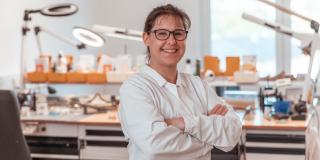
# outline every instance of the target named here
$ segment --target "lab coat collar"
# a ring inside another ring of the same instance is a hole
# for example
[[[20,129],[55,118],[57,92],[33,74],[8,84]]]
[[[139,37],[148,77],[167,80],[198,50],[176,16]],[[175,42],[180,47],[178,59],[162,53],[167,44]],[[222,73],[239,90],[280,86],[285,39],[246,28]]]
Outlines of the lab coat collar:
[[[155,70],[149,66],[148,65],[144,65],[141,69],[140,71],[141,73],[145,73],[150,76],[154,79],[155,79],[158,84],[162,87],[166,85],[166,83],[170,83],[165,79]],[[178,74],[176,84],[178,87],[181,86],[185,86],[185,84],[183,80],[182,79],[181,74],[178,70]]]
[[[178,87],[181,86],[185,87],[186,86],[185,82],[182,78],[182,74],[184,73],[180,73],[178,69],[178,74],[176,84]]]

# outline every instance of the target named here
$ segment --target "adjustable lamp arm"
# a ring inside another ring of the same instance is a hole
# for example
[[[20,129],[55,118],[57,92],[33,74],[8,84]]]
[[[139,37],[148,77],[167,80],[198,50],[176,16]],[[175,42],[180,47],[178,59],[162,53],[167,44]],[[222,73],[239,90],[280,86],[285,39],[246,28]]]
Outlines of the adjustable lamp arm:
[[[42,51],[41,43],[39,35],[40,32],[42,32],[46,33],[51,36],[69,45],[73,47],[75,47],[80,50],[80,49],[84,49],[86,48],[85,44],[81,43],[80,44],[76,44],[76,43],[68,39],[53,32],[49,30],[39,26],[35,26],[34,29],[37,39],[37,41],[39,52],[40,54],[44,53]]]
[[[305,78],[305,83],[302,100],[307,101],[308,96],[308,92],[310,88],[311,84],[311,73],[313,65],[313,61],[316,50],[320,50],[320,36],[317,34],[309,34],[299,33],[295,32],[288,28],[279,24],[273,22],[269,22],[261,19],[257,17],[244,13],[243,12],[242,17],[245,19],[254,23],[259,24],[272,29],[280,33],[293,37],[297,39],[301,42],[300,48],[302,49],[304,53],[309,55],[310,56],[310,60],[307,74]],[[317,75],[316,82],[319,77]],[[318,74],[319,75],[320,73],[320,69]]]
[[[310,22],[310,27],[316,32],[314,33],[318,33],[319,29],[319,22],[316,21],[312,19],[295,12],[289,9],[275,3],[271,2],[267,0],[257,0],[259,1],[266,4],[271,6],[284,12],[289,14],[300,18],[306,21]]]
[[[300,34],[293,31],[290,29],[289,28],[277,23],[264,20],[259,18],[252,15],[246,14],[248,13],[243,13],[242,16],[242,18],[251,22],[261,25],[265,27],[267,27],[276,31],[283,34],[287,35],[291,37],[294,37],[298,39],[299,35]]]
[[[318,71],[316,76],[314,80],[314,82],[315,84],[312,83],[311,77],[311,73],[313,66],[313,62],[316,52],[320,50],[320,36],[317,34],[313,34],[313,36],[308,49],[310,50],[310,58],[309,63],[308,70],[307,74],[305,78],[305,84],[304,93],[302,99],[302,100],[306,100],[308,99],[308,95],[310,88],[310,86],[314,85],[318,82],[320,73],[320,68],[318,68]],[[311,101],[310,103],[312,103]]]
[[[100,25],[93,25],[92,30],[102,34],[108,37],[118,38],[123,39],[129,40],[140,41],[142,42],[142,32],[140,31],[128,29],[122,28],[113,27]]]

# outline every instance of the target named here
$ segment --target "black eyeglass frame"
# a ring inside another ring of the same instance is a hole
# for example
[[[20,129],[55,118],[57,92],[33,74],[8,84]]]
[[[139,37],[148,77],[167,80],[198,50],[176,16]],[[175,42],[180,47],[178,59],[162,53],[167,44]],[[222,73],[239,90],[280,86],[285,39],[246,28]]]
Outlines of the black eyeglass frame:
[[[184,41],[186,38],[187,40],[188,32],[187,30],[179,29],[172,31],[170,31],[166,29],[155,29],[157,30],[152,30],[147,33],[151,34],[149,33],[154,33],[155,37],[156,37],[156,39],[163,41],[167,40],[168,38],[169,40],[170,35],[172,34],[175,40],[180,41]],[[167,38],[163,39],[159,39],[157,36],[157,32],[159,31],[164,31],[169,32],[169,33],[167,37]],[[185,37],[182,39],[178,39],[176,38],[174,33],[178,31],[184,31],[185,33]]]

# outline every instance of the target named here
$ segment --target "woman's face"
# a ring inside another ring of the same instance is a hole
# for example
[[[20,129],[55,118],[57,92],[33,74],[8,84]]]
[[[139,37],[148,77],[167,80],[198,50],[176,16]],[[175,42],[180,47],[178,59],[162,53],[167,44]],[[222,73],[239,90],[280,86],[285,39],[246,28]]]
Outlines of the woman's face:
[[[143,34],[143,38],[145,45],[149,47],[150,51],[150,65],[156,67],[176,67],[180,59],[181,59],[185,52],[185,40],[180,41],[175,39],[173,35],[173,33],[171,33],[168,39],[164,40],[160,40],[158,39],[153,31],[161,29],[163,29],[173,32],[171,31],[181,30],[185,30],[183,23],[181,19],[175,16],[169,15],[164,15],[157,18],[153,27],[151,30],[150,34],[146,33]]]

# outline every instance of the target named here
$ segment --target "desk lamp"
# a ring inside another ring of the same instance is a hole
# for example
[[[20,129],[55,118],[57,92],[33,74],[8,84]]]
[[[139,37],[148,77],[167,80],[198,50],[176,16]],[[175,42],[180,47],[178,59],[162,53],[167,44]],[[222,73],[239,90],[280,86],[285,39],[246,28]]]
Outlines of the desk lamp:
[[[286,8],[271,2],[267,0],[257,0],[259,1],[266,4],[271,6],[282,11],[300,18],[306,21],[310,22],[310,27],[316,32],[314,33],[318,33],[319,29],[319,22],[316,21],[312,19],[295,12],[292,11]]]
[[[93,24],[92,30],[103,35],[107,37],[123,39],[124,40],[130,40],[135,41],[142,42],[142,34],[143,32],[135,30],[122,28],[106,26],[102,25],[99,25],[95,24],[94,26]],[[124,54],[127,54],[127,46],[125,43],[124,48]]]
[[[39,33],[43,32],[63,42],[73,47],[76,47],[78,49],[84,49],[86,48],[85,44],[81,43],[82,44],[76,44],[76,42],[73,42],[73,41],[66,38],[60,35],[59,35],[56,33],[43,27],[37,26],[35,26],[34,29],[36,36],[38,46],[39,54],[42,54],[43,53],[42,48],[41,42],[40,38]]]
[[[78,11],[78,7],[76,5],[68,3],[64,3],[60,4],[56,4],[47,6],[41,9],[34,9],[28,10],[30,9],[25,10],[24,13],[23,19],[24,23],[22,27],[22,38],[21,45],[20,64],[20,86],[23,90],[25,87],[25,82],[24,84],[25,78],[24,80],[25,66],[24,58],[25,44],[25,39],[28,31],[30,31],[28,24],[32,19],[31,16],[31,14],[39,13],[42,15],[52,17],[59,17],[68,16],[74,14]]]
[[[320,50],[320,38],[318,34],[317,34],[319,30],[319,22],[316,21],[310,18],[304,16],[298,13],[292,11],[284,7],[271,2],[266,0],[258,0],[261,2],[269,5],[289,14],[300,18],[306,21],[310,22],[310,26],[315,32],[314,34],[302,33],[298,33],[293,31],[286,27],[279,24],[266,21],[250,15],[245,13],[241,16],[245,19],[250,21],[270,28],[276,31],[281,33],[295,38],[299,40],[300,40],[301,44],[300,48],[302,49],[303,53],[308,55],[310,56],[310,60],[307,74],[305,78],[304,87],[302,98],[302,101],[307,102],[305,103],[310,104],[313,102],[310,98],[310,89],[314,87],[312,83],[311,74],[312,67],[315,54],[317,50]],[[315,78],[315,82],[317,82],[319,78],[320,74],[320,68],[318,71],[317,77]]]
[[[43,53],[42,48],[41,42],[39,34],[41,32],[43,32],[65,43],[80,50],[81,49],[85,49],[86,47],[86,45],[93,47],[100,47],[104,44],[105,40],[100,35],[96,33],[85,29],[86,28],[78,27],[74,27],[73,30],[73,34],[76,38],[82,40],[80,41],[84,43],[77,44],[77,43],[58,34],[43,27],[37,26],[35,26],[34,29],[36,36],[38,47],[39,53],[40,55]]]
[[[87,45],[94,47],[102,47],[105,42],[104,38],[97,33],[88,29],[81,27],[74,27],[73,29],[73,33],[74,37],[75,37],[81,42]]]
[[[312,93],[316,87],[315,81],[316,83],[320,76],[320,68],[318,69],[318,73],[314,81],[311,78],[311,71],[313,66],[313,62],[316,51],[320,50],[320,37],[318,33],[319,29],[319,23],[316,21],[301,15],[281,6],[266,0],[258,0],[261,2],[265,3],[291,15],[293,15],[309,22],[310,22],[310,26],[315,32],[314,34],[302,33],[298,33],[291,30],[286,27],[276,23],[266,21],[251,15],[244,13],[242,15],[243,18],[252,22],[265,26],[274,30],[278,32],[292,37],[297,39],[301,41],[300,48],[302,49],[303,53],[309,55],[310,57],[307,74],[305,78],[302,98],[302,102],[306,104],[308,111],[311,116],[309,122],[317,120],[314,125],[316,128],[317,136],[320,137],[320,120],[318,108],[316,108],[313,102],[313,97]],[[314,119],[314,115],[315,117],[317,119]],[[310,93],[311,90],[311,95]],[[311,155],[306,155],[309,156]]]
[[[264,26],[272,29],[278,32],[292,37],[297,39],[301,41],[300,48],[302,49],[303,53],[309,55],[310,57],[310,61],[307,74],[305,78],[302,100],[310,104],[311,103],[310,99],[308,99],[310,87],[312,86],[311,72],[313,65],[313,61],[315,54],[317,50],[320,50],[320,38],[318,34],[314,33],[315,34],[303,33],[298,33],[286,27],[276,23],[260,19],[260,18],[244,13],[243,12],[242,17],[245,19],[250,21]],[[315,78],[318,79],[319,77]]]
[[[140,31],[128,29],[122,28],[113,27],[100,25],[93,25],[92,30],[93,30],[106,36],[109,37],[124,39],[128,40],[141,41],[142,43],[142,32]]]

